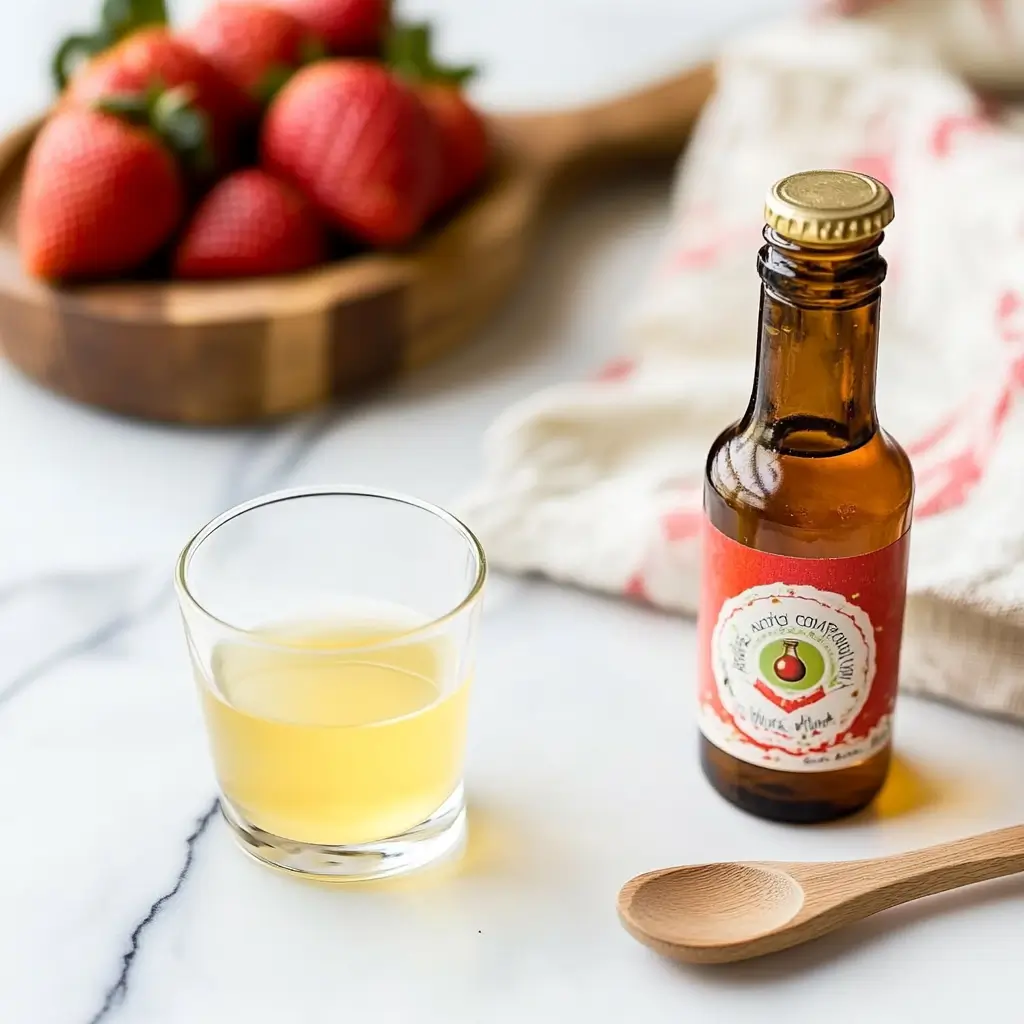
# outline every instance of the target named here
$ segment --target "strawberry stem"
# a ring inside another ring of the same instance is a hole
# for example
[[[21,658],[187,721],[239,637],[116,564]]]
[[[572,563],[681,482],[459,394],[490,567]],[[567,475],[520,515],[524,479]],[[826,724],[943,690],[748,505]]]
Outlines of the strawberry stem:
[[[209,145],[210,127],[207,115],[195,107],[193,91],[189,86],[181,86],[175,89],[159,92],[152,105],[152,122],[155,129],[168,146],[191,171],[198,174],[205,174],[213,167],[213,158]]]
[[[396,24],[392,27],[387,39],[385,50],[385,62],[398,74],[413,81],[426,82],[439,82],[459,87],[464,86],[479,70],[471,65],[456,67],[443,66],[435,60],[432,53],[432,29],[428,23]]]
[[[74,34],[62,41],[52,59],[51,72],[58,91],[63,91],[78,66],[110,47],[123,38],[144,27],[168,24],[166,0],[104,0],[100,15],[100,24],[93,34]]]
[[[116,93],[107,95],[96,101],[93,105],[96,110],[137,126],[151,127],[151,102],[145,94],[129,93]]]
[[[209,143],[209,118],[193,105],[193,89],[186,85],[167,90],[158,85],[143,94],[114,94],[103,97],[94,104],[95,109],[133,124],[153,131],[189,172],[198,177],[203,177],[213,169],[213,158]]]

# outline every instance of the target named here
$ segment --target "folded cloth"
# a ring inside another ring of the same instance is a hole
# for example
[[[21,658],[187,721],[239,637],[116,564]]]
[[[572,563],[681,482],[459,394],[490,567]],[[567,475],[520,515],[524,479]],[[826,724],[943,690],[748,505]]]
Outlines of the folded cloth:
[[[968,79],[980,88],[993,88],[1001,92],[1024,87],[1024,5],[1018,0],[823,0],[816,9],[835,13],[855,15],[893,30],[905,40],[927,44],[949,70]]]
[[[500,569],[534,572],[691,614],[696,610],[703,462],[715,434],[744,411],[750,392],[755,354],[759,282],[754,268],[766,186],[795,169],[839,167],[865,171],[885,181],[895,193],[897,215],[881,250],[890,264],[882,302],[878,406],[881,420],[912,454],[917,484],[901,685],[983,710],[1024,717],[1024,138],[990,114],[923,33],[913,38],[885,23],[879,18],[814,17],[768,30],[729,46],[719,65],[719,85],[680,164],[664,248],[651,279],[625,326],[622,355],[594,379],[550,388],[504,413],[485,438],[485,473],[461,508]]]

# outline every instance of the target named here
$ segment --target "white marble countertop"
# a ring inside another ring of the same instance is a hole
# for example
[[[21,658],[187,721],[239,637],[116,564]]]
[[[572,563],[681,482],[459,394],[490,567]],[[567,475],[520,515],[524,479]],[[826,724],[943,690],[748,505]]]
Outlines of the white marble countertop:
[[[843,858],[885,853],[1024,820],[1024,732],[911,698],[902,702],[898,724],[899,768],[875,811],[830,827],[803,831],[749,819],[713,795],[698,773],[692,709],[693,624],[535,581],[495,580],[485,620],[469,757],[471,848],[458,870],[364,887],[329,888],[283,878],[239,855],[213,810],[213,782],[169,583],[172,557],[192,528],[231,503],[286,484],[348,482],[405,490],[445,504],[472,481],[482,429],[506,403],[551,380],[586,372],[613,348],[615,320],[651,260],[666,202],[667,179],[648,176],[595,191],[556,218],[516,299],[471,348],[367,403],[264,430],[200,432],[128,423],[52,398],[0,366],[0,809],[0,1020],[5,1024],[264,1024],[318,1020],[504,1022],[856,1021],[1021,1019],[1019,969],[1024,960],[1024,882],[1008,880],[900,910],[800,950],[735,968],[700,970],[670,966],[634,943],[615,922],[614,893],[635,872],[676,861]],[[442,11],[448,48],[489,63],[480,99],[504,107],[570,102],[638,83],[707,50],[721,33],[751,18],[792,6],[784,0],[519,0],[421,2],[416,9]],[[0,94],[9,123],[45,97],[42,57],[61,28],[85,24],[97,0],[5,2],[0,18]]]

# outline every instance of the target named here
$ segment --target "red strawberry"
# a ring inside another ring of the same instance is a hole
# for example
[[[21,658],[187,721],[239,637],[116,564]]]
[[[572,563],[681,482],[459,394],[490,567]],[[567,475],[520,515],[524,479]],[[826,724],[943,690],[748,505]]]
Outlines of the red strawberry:
[[[438,210],[447,206],[470,191],[486,173],[490,157],[489,139],[483,119],[467,101],[458,87],[435,82],[422,84],[418,91],[434,121],[441,143],[441,175],[433,209]]]
[[[278,0],[279,4],[305,23],[314,34],[324,40],[330,52],[342,56],[375,55],[380,52],[390,18],[390,0]]]
[[[340,60],[318,63],[299,72],[280,93],[267,113],[260,142],[265,167],[301,188],[328,219],[360,240],[380,245],[400,244],[411,238],[423,224],[435,196],[439,169],[439,139],[425,108],[413,92],[378,65],[366,61]]]
[[[473,67],[449,68],[438,64],[432,56],[430,26],[426,24],[396,26],[388,36],[387,62],[401,76],[411,83],[429,111],[439,136],[441,149],[441,174],[431,212],[441,209],[466,193],[482,178],[489,162],[490,146],[484,121],[466,99],[460,88],[476,73]]]
[[[185,205],[183,185],[174,158],[152,132],[95,110],[67,109],[56,114],[43,128],[33,146],[25,172],[19,213],[18,236],[24,265],[31,274],[56,279],[123,273],[135,269],[165,243],[179,224]]]
[[[112,95],[142,95],[155,87],[170,89],[186,85],[191,88],[193,105],[210,118],[213,149],[223,162],[233,147],[238,126],[248,106],[247,98],[202,56],[186,43],[170,35],[164,28],[154,28],[137,32],[95,58],[74,74],[65,93],[65,104],[86,107]]]
[[[288,185],[259,169],[248,169],[234,173],[220,182],[198,207],[178,247],[175,258],[175,273],[181,278],[220,278],[292,273],[322,262],[326,249],[324,228],[310,203]]]
[[[323,47],[299,19],[281,9],[250,2],[222,2],[208,10],[185,36],[188,42],[238,87],[251,97],[265,102],[280,88],[295,69],[315,56],[324,54]]]

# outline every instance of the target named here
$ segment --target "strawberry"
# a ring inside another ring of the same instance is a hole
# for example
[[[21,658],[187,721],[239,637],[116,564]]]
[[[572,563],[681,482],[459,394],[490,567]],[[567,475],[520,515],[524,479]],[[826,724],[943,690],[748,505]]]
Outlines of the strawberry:
[[[239,124],[244,117],[248,103],[246,97],[212,65],[185,42],[172,36],[164,28],[149,28],[133,34],[87,63],[73,75],[65,92],[63,104],[86,107],[113,95],[143,95],[155,87],[170,89],[188,85],[196,109],[206,114],[210,121],[211,143],[220,163],[225,162],[233,149]]]
[[[340,56],[371,56],[379,53],[385,37],[390,18],[390,0],[276,0],[280,5],[301,20],[315,35],[324,40],[330,52]]]
[[[325,234],[321,221],[309,202],[291,187],[259,169],[246,169],[230,175],[214,187],[197,209],[180,242],[175,257],[175,274],[184,278],[216,278],[269,275],[295,272],[318,264],[326,256]]]
[[[181,174],[172,155],[153,131],[93,109],[64,109],[53,116],[36,139],[26,167],[19,210],[18,236],[24,265],[29,272],[40,277],[59,279],[118,274],[136,269],[167,241],[180,222],[186,204]]]
[[[387,59],[391,67],[414,87],[429,112],[439,136],[441,153],[441,171],[438,187],[431,206],[431,213],[447,207],[470,191],[484,176],[490,160],[490,145],[484,120],[465,98],[462,88],[475,72],[472,67],[448,68],[436,63],[431,52],[430,27],[424,24],[395,27],[388,38]]]
[[[470,191],[485,176],[490,160],[490,145],[484,121],[479,114],[467,101],[458,87],[437,82],[423,84],[418,91],[434,122],[440,138],[442,171],[432,207],[432,213],[447,207]]]
[[[300,71],[284,88],[267,111],[261,137],[262,162],[267,169],[302,189],[330,222],[362,241],[380,245],[400,244],[410,239],[422,226],[436,194],[439,165],[439,141],[427,112],[418,97],[380,65],[360,60],[336,60],[316,64]]]
[[[297,67],[325,53],[323,47],[301,21],[285,10],[250,2],[222,2],[209,9],[185,36],[186,40],[240,89],[262,104],[269,100]]]

